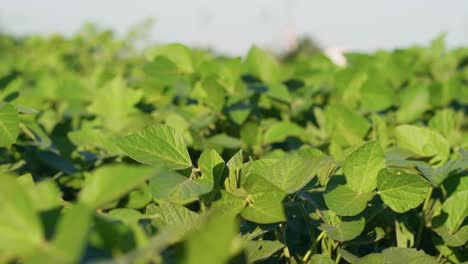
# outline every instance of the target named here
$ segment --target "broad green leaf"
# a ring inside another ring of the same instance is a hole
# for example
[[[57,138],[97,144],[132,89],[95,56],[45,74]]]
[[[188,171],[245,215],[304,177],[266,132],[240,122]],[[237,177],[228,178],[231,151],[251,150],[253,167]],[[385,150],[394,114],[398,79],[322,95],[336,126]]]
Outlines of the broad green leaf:
[[[422,116],[423,113],[430,108],[430,95],[428,87],[423,85],[414,85],[401,90],[400,95],[400,104],[399,108],[397,112],[397,121],[400,123],[408,123],[417,119]]]
[[[269,144],[278,142],[282,142],[289,136],[297,136],[301,135],[304,131],[301,127],[293,123],[285,121],[283,121],[275,123],[266,130],[263,136],[263,144]]]
[[[212,204],[212,208],[220,212],[220,213],[227,214],[236,215],[238,214],[246,207],[247,203],[243,198],[232,194],[221,189],[220,194],[221,197]]]
[[[367,207],[367,203],[371,200],[374,195],[374,192],[368,192],[360,193],[350,188],[348,184],[330,184],[331,182],[327,185],[327,189],[324,195],[324,199],[327,207],[338,215],[343,216],[352,216],[356,215],[360,213]]]
[[[149,187],[148,184],[144,183],[143,185],[139,186],[136,190],[132,191],[124,198],[124,202],[122,204],[123,207],[137,209],[142,208],[147,205],[152,201],[152,195]]]
[[[375,113],[371,115],[371,116],[373,131],[372,136],[373,134],[373,139],[374,139],[378,140],[383,149],[386,149],[391,143],[391,132],[388,127],[385,117],[382,116]]]
[[[397,245],[397,247],[402,248],[412,248],[414,245],[414,239],[415,237],[412,231],[408,229],[408,225],[406,222],[402,221],[401,222],[395,221],[395,230]]]
[[[368,230],[362,233],[362,234],[351,241],[349,241],[345,244],[350,245],[369,245],[374,243],[384,238],[386,235],[385,231],[380,227],[375,227],[374,229]],[[369,208],[371,209],[367,212],[372,212],[370,213],[363,213],[367,215],[372,214],[373,210],[375,210],[375,208]],[[381,209],[376,209],[379,210]]]
[[[444,224],[448,229],[451,233],[455,233],[460,227],[464,222],[465,219],[468,215],[468,190],[456,193],[451,196],[444,202],[442,206],[442,210],[448,214],[447,218]]]
[[[260,144],[261,132],[261,126],[254,122],[248,122],[241,127],[240,132],[240,137],[241,139],[246,145],[251,146],[255,146]]]
[[[218,146],[220,146],[224,148],[234,149],[238,149],[242,147],[242,141],[239,139],[228,135],[224,133],[220,133],[222,134],[217,134],[207,139],[207,140],[211,146],[211,144]]]
[[[185,243],[186,253],[185,257],[186,263],[192,264],[207,263],[226,263],[233,251],[233,241],[238,232],[238,227],[236,219],[232,215],[222,214],[214,214],[205,216],[203,223],[198,230],[189,235]]]
[[[345,160],[342,169],[346,179],[346,184],[352,189],[358,193],[368,193],[374,190],[377,185],[377,177],[378,173],[385,165],[385,159],[383,151],[378,141],[370,141],[364,144],[350,154]]]
[[[79,262],[85,249],[85,245],[88,237],[88,232],[91,222],[91,216],[88,208],[81,205],[75,205],[66,210],[60,220],[54,237],[51,243],[50,260],[54,259],[54,263],[74,263]],[[48,261],[43,263],[53,263]]]
[[[108,212],[107,216],[112,217],[110,218],[116,219],[126,224],[132,230],[134,239],[137,246],[141,247],[147,244],[148,240],[148,236],[141,225],[139,223],[140,220],[149,218],[140,212],[136,210],[127,208],[118,208],[112,210]]]
[[[173,128],[162,125],[155,125],[135,133],[122,138],[117,141],[116,144],[119,148],[129,156],[139,162],[154,166],[157,166],[161,163],[165,164],[168,168],[175,170],[185,169],[193,166],[186,146],[183,137],[177,133]]]
[[[200,215],[188,209],[183,206],[172,203],[163,203],[158,206],[151,204],[146,208],[146,215],[150,216],[153,220],[154,225],[159,228],[166,227],[170,227],[179,228],[187,231],[198,227],[200,223]]]
[[[158,47],[147,52],[149,58],[165,57],[176,65],[179,70],[184,73],[193,73],[193,62],[191,53],[190,49],[183,45],[175,43],[176,44],[169,44]]]
[[[414,174],[409,174],[402,170],[398,169],[382,169],[377,178],[377,183],[379,194],[383,201],[393,210],[399,213],[402,213],[414,208],[421,204],[426,197],[431,187],[429,183],[419,176]]]
[[[273,83],[275,84],[270,84],[268,85],[268,89],[266,93],[268,96],[272,98],[283,102],[290,103],[291,101],[291,96],[289,92],[287,87],[283,84]]]
[[[245,184],[242,186],[249,195],[246,197],[247,205],[240,215],[247,220],[259,223],[265,224],[278,222],[286,220],[282,203],[286,196],[286,193],[259,175],[250,175]]]
[[[36,184],[33,180],[31,174],[27,174],[16,178],[27,192],[34,207],[37,211],[42,211],[50,209],[61,206],[64,202],[61,198],[62,194],[60,190],[55,181],[51,180],[45,180],[41,181]]]
[[[73,144],[79,147],[85,147],[94,146],[98,148],[106,151],[110,154],[121,154],[120,150],[113,144],[110,138],[106,137],[103,131],[97,129],[89,128],[85,128],[78,130],[74,130],[68,133],[67,136]]]
[[[269,257],[286,246],[280,242],[276,240],[272,241],[268,240],[257,240],[253,241],[248,239],[245,243],[245,250],[247,258],[248,263],[253,263],[265,259]]]
[[[312,256],[310,260],[310,263],[319,264],[333,264],[336,262],[329,257],[324,255],[316,254]]]
[[[14,143],[15,143],[20,131],[19,126],[19,117],[16,109],[13,105],[9,104],[4,104],[0,106],[0,147],[8,147]]]
[[[161,174],[157,177],[152,178],[150,181],[150,188],[155,200],[160,201],[169,201],[181,204],[185,204],[197,200],[202,195],[210,192],[213,188],[215,182],[219,183],[221,179],[224,168],[224,162],[217,152],[213,150],[203,152],[198,161],[201,174],[199,177],[197,172],[193,170],[190,177],[186,177],[178,172],[170,171]]]
[[[420,157],[434,157],[431,159],[431,163],[441,163],[445,162],[448,158],[450,151],[450,147],[448,142],[442,136],[428,128],[415,126],[411,125],[401,125],[395,128],[395,135],[396,141],[398,146],[404,149],[411,151]]]
[[[245,66],[248,72],[262,80],[263,82],[272,83],[276,83],[281,81],[282,77],[281,66],[275,57],[259,48],[254,45],[249,51],[245,62]]]
[[[380,79],[379,76],[375,78],[368,78],[366,82],[362,86],[360,90],[361,98],[361,107],[364,109],[369,109],[375,111],[380,111],[385,109],[393,105],[396,100],[395,93],[389,83],[386,83],[384,79]]]
[[[192,202],[198,199],[200,195],[208,193],[213,189],[213,180],[205,177],[187,177],[175,171],[165,171],[159,174],[155,177],[151,178],[149,184],[154,200],[159,201],[169,201],[180,204],[184,204]],[[192,171],[193,176],[195,172]]]
[[[230,192],[233,192],[240,187],[241,179],[241,171],[243,163],[243,159],[242,150],[240,150],[233,156],[231,158],[227,163],[226,166],[228,167],[229,173],[224,183],[225,189]]]
[[[195,99],[201,102],[210,107],[217,112],[221,111],[224,105],[226,94],[224,87],[220,83],[216,75],[212,75],[206,78],[205,78],[196,84],[192,90],[190,96]]]
[[[459,160],[449,160],[442,165],[443,166],[435,167],[430,165],[426,163],[420,164],[417,165],[418,170],[431,182],[433,186],[437,187],[448,177],[452,174],[460,173],[464,170],[467,165],[463,163],[467,161]]]
[[[370,124],[368,120],[357,113],[341,105],[331,104],[326,106],[325,110],[326,124],[326,130],[331,139],[331,140],[335,142],[341,146],[351,146],[364,143],[363,138],[366,135],[370,128]]]
[[[38,215],[35,212],[32,201],[24,188],[18,183],[14,177],[6,175],[0,175],[0,253],[16,257],[19,254],[27,254],[40,247],[44,240],[43,235],[44,231]]]
[[[432,129],[447,139],[451,142],[453,141],[455,136],[456,130],[455,111],[451,109],[444,109],[436,112],[434,116],[429,120],[428,127]]]
[[[276,163],[270,166],[260,173],[263,177],[284,191],[290,194],[296,192],[308,184],[317,173],[317,172],[321,167],[321,165],[327,162],[327,158],[320,150],[307,147],[303,147],[298,151],[278,160]]]
[[[125,128],[131,121],[132,115],[138,113],[138,110],[135,106],[142,97],[143,94],[141,90],[133,90],[128,87],[122,78],[117,77],[95,91],[92,102],[87,108],[90,113],[96,115],[101,121],[106,128],[113,132],[118,132]]]
[[[33,255],[28,256],[24,263],[32,264],[49,263],[53,264],[70,263],[78,263],[82,259],[89,227],[91,220],[89,209],[82,205],[75,205],[66,210],[60,220],[54,237],[47,247],[42,247],[36,251]]]
[[[376,264],[380,263],[385,264],[398,264],[402,263],[421,264],[435,264],[437,263],[436,259],[426,254],[422,251],[414,249],[400,248],[393,247],[383,250],[381,254],[373,253],[368,255],[360,259],[354,263],[363,264]]]
[[[117,219],[127,224],[136,225],[137,225],[139,220],[144,219],[145,219],[149,216],[146,216],[139,211],[133,209],[125,208],[117,208],[110,210],[107,214],[107,216],[109,216],[112,218]],[[148,206],[149,207],[152,205]]]
[[[86,177],[84,185],[79,195],[79,201],[93,208],[99,208],[110,202],[123,196],[139,186],[145,181],[154,176],[160,175],[162,170],[144,166],[140,166],[118,164],[98,168]]]
[[[365,219],[362,218],[358,220],[348,221],[341,221],[337,225],[321,224],[318,228],[321,230],[326,232],[327,236],[334,240],[340,241],[341,242],[351,240],[355,238],[361,234],[364,229],[365,225]]]
[[[384,257],[382,254],[376,253],[372,253],[370,254],[365,256],[361,258],[354,262],[352,263],[361,264],[384,264]]]
[[[433,230],[441,237],[446,245],[452,247],[457,247],[462,246],[466,244],[468,240],[468,225],[465,225],[461,227],[458,231],[454,232],[451,232],[442,222],[439,226],[437,222],[438,220],[434,219],[433,224]]]
[[[245,184],[246,181],[251,174],[262,175],[267,175],[265,172],[271,169],[271,168],[274,164],[278,162],[278,159],[270,158],[271,159],[263,158],[262,159],[254,160],[248,162],[244,164],[243,170],[242,173],[241,185]]]
[[[149,62],[143,66],[143,70],[147,75],[151,82],[162,85],[175,83],[181,77],[181,73],[176,64],[168,58],[160,56],[157,56]]]

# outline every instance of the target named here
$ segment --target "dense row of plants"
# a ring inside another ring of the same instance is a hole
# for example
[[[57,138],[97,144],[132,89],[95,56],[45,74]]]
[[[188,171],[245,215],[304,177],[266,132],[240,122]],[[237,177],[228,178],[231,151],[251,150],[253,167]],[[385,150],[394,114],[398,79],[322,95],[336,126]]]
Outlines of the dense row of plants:
[[[426,47],[417,46],[393,51],[379,51],[373,54],[351,53],[346,55],[348,67],[335,66],[325,55],[299,56],[285,62],[256,47],[252,47],[245,58],[223,57],[204,50],[192,50],[180,44],[156,46],[141,50],[135,48],[133,34],[121,39],[108,32],[89,28],[70,38],[61,36],[16,38],[8,35],[0,36],[0,246],[0,262],[23,263],[255,263],[459,263],[467,260],[468,168],[468,47],[446,50],[442,36]]]

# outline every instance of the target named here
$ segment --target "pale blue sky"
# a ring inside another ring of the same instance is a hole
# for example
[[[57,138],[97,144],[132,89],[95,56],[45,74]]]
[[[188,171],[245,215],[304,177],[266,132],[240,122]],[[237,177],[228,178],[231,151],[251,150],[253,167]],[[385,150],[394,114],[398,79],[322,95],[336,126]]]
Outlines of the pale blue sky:
[[[392,48],[417,44],[426,44],[440,32],[448,32],[447,41],[450,46],[468,46],[468,0],[326,0],[321,1],[305,0],[239,0],[235,1],[215,0],[173,0],[169,1],[155,0],[21,0],[0,0],[0,28],[17,34],[58,32],[69,34],[77,31],[84,22],[93,21],[122,33],[132,25],[152,16],[157,21],[150,36],[153,40],[161,42],[181,42],[189,45],[210,46],[222,52],[233,54],[243,54],[253,43],[275,49],[283,47],[287,27],[293,25],[299,35],[309,35],[315,37],[325,46],[337,47],[353,50],[373,50],[381,48]]]

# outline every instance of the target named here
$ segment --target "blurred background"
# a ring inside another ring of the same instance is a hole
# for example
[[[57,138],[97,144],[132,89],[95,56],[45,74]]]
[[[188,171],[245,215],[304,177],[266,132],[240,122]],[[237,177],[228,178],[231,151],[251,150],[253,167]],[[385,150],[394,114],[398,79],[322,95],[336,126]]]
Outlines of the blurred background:
[[[102,27],[112,29],[118,34],[124,34],[134,25],[151,18],[153,22],[146,39],[151,42],[181,42],[187,45],[212,49],[230,55],[245,55],[249,47],[253,44],[278,52],[292,49],[301,43],[300,38],[308,38],[309,45],[318,45],[331,55],[345,51],[374,51],[378,49],[390,49],[417,44],[426,44],[440,33],[446,33],[447,47],[468,46],[468,0],[394,0],[390,1],[368,0],[349,1],[339,0],[316,1],[306,0],[248,0],[228,1],[204,0],[190,1],[174,0],[170,1],[152,0],[125,1],[119,0],[82,0],[78,1],[64,0],[0,0],[0,31],[21,35],[36,33],[59,33],[71,35],[79,30],[85,22],[92,22]]]

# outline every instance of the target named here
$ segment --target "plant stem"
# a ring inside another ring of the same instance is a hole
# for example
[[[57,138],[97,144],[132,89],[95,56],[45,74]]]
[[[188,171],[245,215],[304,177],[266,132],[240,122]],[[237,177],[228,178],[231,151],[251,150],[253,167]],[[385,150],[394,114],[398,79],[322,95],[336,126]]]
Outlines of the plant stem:
[[[303,258],[303,263],[307,263],[311,255],[315,254],[317,251],[317,246],[320,241],[325,235],[325,231],[322,231],[319,235],[313,242],[310,249],[308,250]]]
[[[431,188],[429,192],[428,192],[424,202],[421,214],[420,222],[417,233],[415,243],[415,247],[419,249],[421,239],[423,231],[424,231],[424,227],[426,223],[426,216],[428,207],[433,190],[433,188]]]

